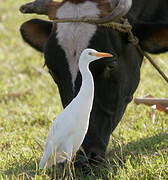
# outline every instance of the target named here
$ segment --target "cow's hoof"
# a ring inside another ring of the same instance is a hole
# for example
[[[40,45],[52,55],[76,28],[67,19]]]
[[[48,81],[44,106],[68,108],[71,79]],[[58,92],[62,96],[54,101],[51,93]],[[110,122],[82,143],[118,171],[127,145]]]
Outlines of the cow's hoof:
[[[105,156],[103,155],[99,155],[93,152],[91,152],[87,153],[87,155],[80,152],[79,152],[76,157],[75,164],[74,162],[75,169],[76,169],[83,172],[83,173],[88,174],[96,168],[96,167],[101,166],[104,164],[105,164]]]

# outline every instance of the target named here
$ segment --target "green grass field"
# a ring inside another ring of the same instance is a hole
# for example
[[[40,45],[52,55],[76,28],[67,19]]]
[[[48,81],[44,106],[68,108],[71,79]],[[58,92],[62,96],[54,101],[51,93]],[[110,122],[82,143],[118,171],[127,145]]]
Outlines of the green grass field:
[[[38,172],[38,165],[43,152],[44,143],[50,126],[53,120],[62,109],[59,95],[57,87],[48,73],[47,68],[43,68],[44,61],[43,56],[24,43],[19,33],[19,28],[22,23],[32,17],[32,15],[22,15],[18,10],[21,5],[28,0],[0,0],[0,179],[50,179],[51,175],[49,172]],[[126,180],[146,179],[150,180],[155,179],[166,180],[168,177],[168,115],[157,111],[155,121],[151,120],[151,108],[143,105],[137,106],[133,103],[130,103],[124,116],[121,122],[112,134],[107,154],[107,168],[102,168],[99,173],[93,173],[85,177],[79,174],[78,179],[107,179]],[[157,97],[168,97],[168,86],[164,81],[152,67],[146,59],[142,65],[141,74],[141,82],[134,96],[135,97],[141,97],[149,93]],[[158,63],[168,75],[168,54],[164,54],[156,57]],[[45,18],[44,16],[39,18]]]

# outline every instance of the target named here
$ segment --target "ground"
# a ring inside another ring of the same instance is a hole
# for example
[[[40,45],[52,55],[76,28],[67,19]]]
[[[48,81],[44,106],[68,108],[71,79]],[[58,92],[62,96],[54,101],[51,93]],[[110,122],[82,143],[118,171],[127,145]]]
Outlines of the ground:
[[[0,0],[0,179],[50,179],[51,173],[48,171],[39,172],[37,167],[42,156],[45,141],[50,125],[54,119],[62,109],[62,107],[57,87],[48,73],[47,68],[43,68],[44,60],[42,55],[31,48],[24,43],[19,33],[19,26],[25,21],[33,17],[30,15],[22,15],[18,10],[20,6],[28,0]],[[157,111],[155,121],[152,121],[150,107],[142,105],[137,106],[132,101],[128,107],[126,112],[121,122],[111,136],[111,138],[107,153],[108,162],[106,164],[107,167],[101,169],[98,173],[94,171],[86,177],[78,173],[78,179],[114,179],[118,180],[127,179],[167,179],[168,175],[168,115],[162,112]],[[168,86],[165,82],[147,60],[145,59],[141,69],[141,81],[134,97],[141,97],[149,93],[157,97],[168,97]],[[154,57],[162,69],[168,74],[168,53]]]

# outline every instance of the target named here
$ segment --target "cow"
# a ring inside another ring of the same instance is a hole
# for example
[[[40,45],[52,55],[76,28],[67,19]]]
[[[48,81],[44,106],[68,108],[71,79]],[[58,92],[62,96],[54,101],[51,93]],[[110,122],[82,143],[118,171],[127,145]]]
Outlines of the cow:
[[[108,61],[93,62],[90,66],[94,79],[95,85],[94,101],[90,118],[90,122],[88,131],[82,145],[90,164],[101,160],[105,158],[106,151],[110,136],[122,118],[128,104],[132,99],[140,80],[140,70],[143,59],[143,56],[133,44],[128,41],[127,34],[121,33],[111,29],[86,23],[59,23],[53,26],[53,22],[39,19],[31,19],[21,25],[20,31],[23,38],[30,46],[43,53],[45,58],[45,62],[52,77],[58,86],[62,103],[64,108],[69,104],[79,91],[81,84],[81,75],[78,68],[78,61],[81,51],[86,48],[92,48],[100,51],[112,53],[113,57]],[[107,23],[111,21],[119,22],[121,17],[127,18],[132,26],[133,33],[138,37],[141,48],[150,53],[156,54],[168,51],[168,0],[89,0],[64,0],[60,3],[50,0],[37,0],[22,6],[20,10],[24,13],[28,13],[47,14],[51,19],[58,18],[73,18],[94,17],[100,23]],[[80,151],[77,156],[78,162],[83,165],[85,161]]]

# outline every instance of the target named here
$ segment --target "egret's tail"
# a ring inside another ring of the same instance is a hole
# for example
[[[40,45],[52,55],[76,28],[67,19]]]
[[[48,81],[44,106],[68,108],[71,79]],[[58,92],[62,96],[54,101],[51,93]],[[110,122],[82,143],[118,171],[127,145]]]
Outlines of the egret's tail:
[[[44,169],[45,166],[47,162],[47,159],[45,155],[44,155],[41,160],[39,166],[40,169]]]
[[[44,168],[48,169],[49,168],[53,165],[56,165],[56,163],[63,163],[67,158],[67,153],[63,152],[62,152],[58,154],[54,153],[50,156],[47,156],[44,152],[44,154],[40,162],[39,167],[40,169],[44,169]],[[56,157],[57,154],[57,159]]]
[[[57,159],[53,157],[49,157],[49,158],[45,155],[44,154],[40,162],[39,167],[41,169],[47,168],[47,169],[51,167],[54,163],[54,158],[55,160]]]

